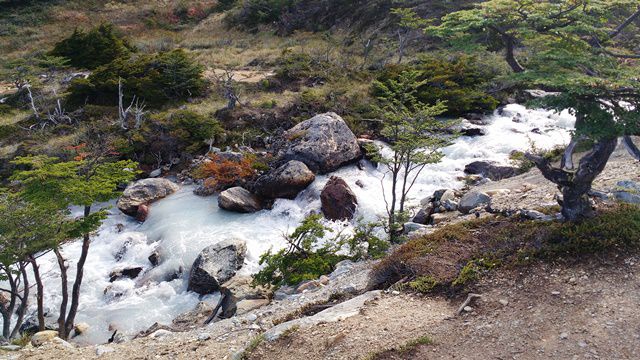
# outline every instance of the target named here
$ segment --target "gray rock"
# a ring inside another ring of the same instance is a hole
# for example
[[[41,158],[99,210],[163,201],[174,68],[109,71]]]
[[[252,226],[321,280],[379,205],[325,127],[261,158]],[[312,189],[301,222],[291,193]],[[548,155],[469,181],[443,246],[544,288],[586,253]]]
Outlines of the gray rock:
[[[442,206],[444,207],[446,211],[456,211],[458,207],[458,203],[452,200],[448,200],[442,202]]]
[[[329,323],[341,321],[359,314],[366,302],[379,298],[382,295],[380,290],[371,291],[344,302],[322,311],[312,316],[297,319],[282,323],[266,331],[263,335],[267,341],[275,341],[288,330],[296,327],[303,328],[307,328],[315,326],[322,323]]]
[[[317,115],[312,118],[302,122],[285,132],[280,142],[278,154],[281,159],[288,160],[298,160],[304,162],[313,172],[326,173],[334,171],[341,166],[358,160],[362,155],[357,139],[342,118],[334,113],[331,112]]]
[[[535,210],[521,210],[519,213],[521,217],[532,220],[550,221],[554,219],[554,217],[549,215],[545,215],[545,214]]]
[[[519,168],[508,166],[502,166],[494,164],[490,162],[484,161],[477,161],[469,164],[465,166],[464,172],[468,174],[476,174],[481,175],[491,180],[496,181],[512,177],[520,174],[521,172]]]
[[[258,197],[242,187],[234,187],[221,192],[218,198],[218,204],[220,208],[230,211],[245,213],[251,213],[256,212],[262,209],[262,203]]]
[[[466,214],[472,210],[480,207],[489,205],[491,200],[490,196],[482,192],[473,191],[466,194],[462,197],[459,203],[458,209],[461,213]]]
[[[152,178],[156,178],[162,175],[162,169],[156,169],[149,173],[149,177]]]
[[[321,202],[321,209],[325,217],[330,220],[349,220],[353,218],[358,204],[357,198],[346,182],[341,178],[332,175],[320,194]]]
[[[434,208],[430,207],[426,209],[424,208],[419,210],[417,214],[412,218],[411,222],[418,224],[422,224],[424,225],[429,223],[431,214],[433,209]]]
[[[438,195],[440,195],[438,198],[437,194],[442,190],[434,192],[434,199],[442,203],[448,201],[453,201],[455,198],[455,192],[450,189],[446,189]]]
[[[254,186],[255,191],[258,195],[269,198],[281,198],[294,199],[299,193],[310,185],[315,179],[314,173],[302,162],[296,160],[292,160],[279,167],[258,178]]]
[[[179,189],[178,185],[166,179],[160,178],[150,178],[137,181],[127,186],[122,195],[117,202],[117,207],[124,213],[131,216],[136,216],[139,206],[144,205],[165,197],[175,192]]]
[[[613,195],[615,199],[621,202],[633,204],[640,204],[640,194],[624,191],[614,191]]]
[[[624,189],[629,190],[631,190],[631,192],[640,193],[640,184],[634,181],[628,180],[624,180],[617,182],[617,186]]]
[[[244,258],[246,254],[246,244],[243,240],[231,239],[215,244],[203,249],[194,262],[190,272],[188,290],[204,295],[212,293],[219,290],[221,284],[231,279],[242,266],[244,262]]]
[[[426,225],[416,223],[412,222],[408,222],[404,224],[403,229],[403,230],[405,234],[409,234],[413,232],[427,228],[429,227]]]

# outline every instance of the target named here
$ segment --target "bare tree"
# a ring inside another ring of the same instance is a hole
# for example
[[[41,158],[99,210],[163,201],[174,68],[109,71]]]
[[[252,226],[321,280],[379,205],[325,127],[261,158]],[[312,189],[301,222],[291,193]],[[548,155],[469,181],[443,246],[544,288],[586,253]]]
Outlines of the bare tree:
[[[216,81],[222,95],[227,101],[227,105],[225,108],[228,110],[234,109],[238,103],[242,105],[238,95],[238,90],[235,84],[233,71],[226,69],[219,75],[214,73],[214,77]]]
[[[146,106],[143,100],[141,103],[140,100],[137,96],[133,95],[131,102],[127,108],[124,108],[124,101],[123,103],[124,94],[121,79],[119,79],[118,86],[118,107],[119,121],[121,128],[127,130],[130,118],[133,118],[134,122],[134,128],[139,129],[143,122],[146,112],[145,110]]]

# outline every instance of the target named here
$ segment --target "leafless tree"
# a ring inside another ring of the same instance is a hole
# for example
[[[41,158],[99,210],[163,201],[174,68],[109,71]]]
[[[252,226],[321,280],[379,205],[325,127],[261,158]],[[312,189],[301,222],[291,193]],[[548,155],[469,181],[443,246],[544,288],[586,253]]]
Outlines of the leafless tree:
[[[119,122],[122,129],[127,130],[128,128],[128,123],[130,119],[133,119],[135,129],[139,129],[143,123],[144,117],[146,114],[145,108],[146,108],[144,101],[140,102],[140,100],[137,96],[133,95],[131,102],[127,108],[124,108],[124,100],[123,102],[124,94],[121,79],[119,79],[118,86],[118,106]]]
[[[234,75],[232,71],[226,69],[219,75],[214,73],[214,77],[221,92],[223,97],[227,100],[227,104],[226,109],[230,110],[235,108],[237,104],[242,104],[239,98],[238,91],[234,79]]]

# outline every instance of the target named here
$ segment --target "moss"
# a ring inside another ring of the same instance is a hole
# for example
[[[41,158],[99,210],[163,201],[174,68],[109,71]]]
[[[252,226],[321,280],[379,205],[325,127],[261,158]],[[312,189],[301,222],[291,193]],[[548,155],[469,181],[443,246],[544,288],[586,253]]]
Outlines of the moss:
[[[437,280],[431,276],[421,276],[408,283],[409,288],[415,291],[422,293],[428,293],[435,288],[438,284]]]
[[[260,334],[252,339],[245,349],[242,352],[239,357],[239,359],[244,360],[248,360],[253,352],[262,344],[265,340],[264,334]]]

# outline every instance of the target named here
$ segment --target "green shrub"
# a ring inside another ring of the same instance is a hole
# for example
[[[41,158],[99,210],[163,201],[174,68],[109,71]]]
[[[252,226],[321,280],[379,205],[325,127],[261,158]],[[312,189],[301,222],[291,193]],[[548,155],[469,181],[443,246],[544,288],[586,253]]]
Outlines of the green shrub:
[[[239,6],[229,18],[229,20],[233,25],[237,25],[246,28],[253,28],[258,25],[272,23],[278,21],[281,15],[289,8],[299,1],[297,0],[243,0]]]
[[[309,54],[293,52],[285,50],[281,56],[275,61],[276,71],[275,69],[276,78],[284,82],[292,82],[304,80],[320,81],[329,79],[334,71],[332,65],[328,62],[312,58]]]
[[[392,65],[385,68],[374,83],[373,88],[373,96],[381,96],[383,85],[387,86],[393,81],[397,81],[405,71],[417,71],[419,75],[416,79],[418,90],[416,96],[417,100],[422,103],[433,105],[440,101],[445,101],[448,109],[447,114],[452,115],[459,115],[470,112],[481,112],[494,110],[500,102],[485,91],[492,80],[499,76],[499,69],[479,65],[476,58],[462,55],[450,60],[446,58],[425,56],[413,65]]]
[[[152,55],[141,55],[130,58],[119,58],[108,64],[98,68],[86,79],[75,80],[70,87],[69,103],[78,106],[86,103],[101,105],[116,105],[118,101],[118,83],[121,79],[126,102],[130,101],[133,95],[139,98],[152,107],[158,107],[167,103],[182,101],[190,97],[201,95],[206,88],[206,82],[202,77],[203,68],[192,60],[184,50],[176,50]]]
[[[62,57],[69,59],[69,65],[79,68],[94,69],[98,67],[109,63],[118,58],[127,56],[132,51],[132,46],[124,39],[114,32],[113,25],[109,24],[102,24],[97,27],[85,32],[76,28],[71,36],[57,43],[54,48],[50,53],[50,55]]]
[[[188,110],[179,110],[170,115],[168,126],[170,130],[170,134],[186,145],[186,150],[193,153],[204,146],[205,142],[222,134],[224,130],[218,121],[211,116],[204,116]]]

